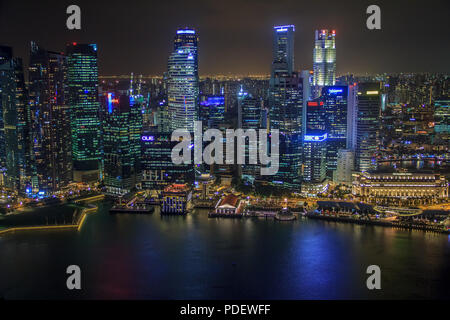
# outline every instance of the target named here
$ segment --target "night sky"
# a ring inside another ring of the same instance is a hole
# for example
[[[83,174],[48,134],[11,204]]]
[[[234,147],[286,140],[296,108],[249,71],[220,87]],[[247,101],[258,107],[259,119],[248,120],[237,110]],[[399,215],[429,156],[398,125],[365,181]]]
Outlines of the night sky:
[[[450,73],[449,11],[450,0],[387,0],[336,0],[332,1],[310,0],[164,0],[160,1],[144,0],[111,1],[95,0],[86,1],[74,0],[35,1],[12,0],[0,0],[0,44],[13,46],[16,55],[20,56],[28,62],[29,40],[35,40],[48,50],[64,51],[66,42],[97,43],[99,47],[99,67],[101,75],[127,74],[131,72],[148,75],[161,75],[165,71],[176,28],[188,26],[196,28],[200,37],[199,50],[199,71],[201,75],[212,74],[266,74],[270,72],[272,41],[272,26],[282,24],[295,24],[295,69],[311,69],[314,30],[326,28],[337,30],[337,74],[350,73],[357,74],[387,72],[431,72]],[[66,28],[66,9],[71,3],[81,6],[82,31],[71,31]],[[366,26],[366,7],[372,3],[381,6],[382,30],[368,30]]]

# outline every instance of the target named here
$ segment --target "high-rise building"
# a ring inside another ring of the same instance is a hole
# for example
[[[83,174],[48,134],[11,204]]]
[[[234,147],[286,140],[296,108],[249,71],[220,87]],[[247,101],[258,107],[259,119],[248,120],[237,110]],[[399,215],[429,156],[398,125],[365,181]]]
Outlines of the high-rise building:
[[[274,26],[273,47],[273,54],[272,73],[272,77],[277,73],[281,74],[283,73],[292,74],[294,71],[294,39],[295,25],[286,25],[284,26]]]
[[[191,29],[178,29],[175,37],[174,44],[174,48],[168,59],[168,109],[171,121],[171,130],[181,129],[185,129],[193,132],[195,120],[197,120],[199,91],[198,64],[198,38],[195,30]]]
[[[67,46],[67,76],[68,104],[70,108],[71,122],[72,150],[74,181],[94,182],[99,180],[101,154],[100,131],[100,121],[99,117],[100,109],[98,97],[98,77],[97,54],[97,44],[80,44],[74,43]]]
[[[261,120],[261,107],[260,102],[249,93],[243,90],[242,86],[238,94],[238,125],[237,127],[242,129],[245,131],[249,129],[256,130],[257,133],[259,129],[262,129]],[[250,154],[257,154],[258,151],[256,147],[247,142],[245,145],[245,150],[246,158],[245,162],[242,166],[242,176],[243,178],[252,182],[256,179],[260,172],[260,164],[250,164],[249,157]]]
[[[434,131],[437,136],[448,143],[450,139],[450,98],[440,98],[435,101],[434,106],[434,118],[435,120]]]
[[[63,54],[45,50],[39,47],[35,42],[31,42],[31,46],[29,70],[29,98],[31,111],[33,146],[39,190],[47,194],[57,191],[72,181],[72,156],[70,122],[70,115],[65,92],[67,60]]]
[[[242,87],[238,93],[238,128],[247,129],[253,129],[257,130],[261,128],[261,107],[260,102],[249,93],[244,91]]]
[[[142,179],[141,185],[143,189],[157,190],[161,191],[164,187],[176,182],[191,182],[193,178],[193,170],[192,166],[183,164],[177,165],[172,162],[171,155],[172,149],[179,141],[171,141],[171,133],[150,132],[144,131],[141,137],[141,157]]]
[[[325,29],[315,31],[315,42],[313,54],[313,72],[314,70],[313,85],[315,88],[316,95],[319,95],[321,87],[326,86],[335,86],[336,70],[336,51],[335,40],[336,34],[335,30],[330,31]]]
[[[320,98],[307,102],[306,123],[305,135],[303,138],[303,177],[302,192],[308,194],[314,195],[326,191],[328,185],[326,177],[327,152],[327,144],[328,134],[326,131],[326,117],[325,113],[324,102]]]
[[[324,103],[324,110],[326,122],[325,129],[328,135],[327,146],[327,178],[331,180],[333,179],[333,174],[337,168],[337,158],[339,149],[345,149],[347,144],[347,127],[348,105],[348,86],[325,86],[322,90],[322,94],[321,98]]]
[[[7,187],[22,193],[31,193],[33,186],[33,166],[31,146],[30,125],[30,112],[25,84],[22,59],[13,57],[12,47],[0,46],[0,183]]]
[[[336,184],[343,184],[348,186],[352,186],[352,174],[354,170],[354,152],[349,149],[341,149],[338,151],[337,162],[337,169],[333,179]]]
[[[347,117],[347,144],[346,149],[350,149],[355,151],[356,145],[356,134],[357,112],[357,98],[358,88],[357,83],[353,83],[348,85],[348,97],[347,102],[348,106]]]
[[[294,25],[288,26],[276,26],[273,33],[274,40],[272,70],[269,85],[269,107],[270,129],[278,129],[280,133],[279,146],[279,169],[276,175],[268,177],[272,183],[281,184],[285,187],[295,189],[300,186],[300,175],[302,132],[303,81],[294,70],[294,56],[293,52],[294,40]]]
[[[225,100],[223,95],[203,95],[200,97],[199,114],[199,121],[202,121],[202,126],[205,131],[209,128],[219,128],[219,126],[224,120]]]
[[[165,96],[163,97],[157,98],[157,102],[156,107],[154,113],[154,123],[157,129],[156,132],[166,133],[170,132],[171,127],[169,114],[167,102],[167,97]],[[146,129],[150,126],[143,124]],[[154,130],[149,130],[152,131],[156,131]]]
[[[307,70],[302,70],[301,73],[303,93],[302,117],[302,136],[304,136],[306,132],[305,133],[306,125],[306,118],[307,102],[313,99],[312,85],[313,79],[313,71]]]
[[[140,104],[136,103],[134,96],[124,95],[117,95],[109,91],[106,97],[108,108],[103,125],[104,178],[104,183],[106,190],[109,194],[122,195],[130,192],[138,183],[140,179],[140,161],[141,141],[142,115]]]
[[[372,170],[377,168],[377,158],[380,140],[379,136],[381,111],[380,104],[380,87],[379,83],[361,83],[358,85],[357,102],[356,137],[356,148],[355,152],[356,162],[356,170],[362,172]]]

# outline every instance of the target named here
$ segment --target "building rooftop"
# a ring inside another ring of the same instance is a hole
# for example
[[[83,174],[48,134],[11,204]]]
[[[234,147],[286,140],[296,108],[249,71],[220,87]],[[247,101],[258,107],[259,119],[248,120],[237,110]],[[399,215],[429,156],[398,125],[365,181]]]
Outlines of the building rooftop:
[[[237,206],[239,199],[240,198],[232,194],[230,194],[225,197],[220,201],[219,206],[228,206],[237,207]]]
[[[165,187],[164,192],[187,192],[189,189],[190,188],[186,185],[188,184],[172,184]]]

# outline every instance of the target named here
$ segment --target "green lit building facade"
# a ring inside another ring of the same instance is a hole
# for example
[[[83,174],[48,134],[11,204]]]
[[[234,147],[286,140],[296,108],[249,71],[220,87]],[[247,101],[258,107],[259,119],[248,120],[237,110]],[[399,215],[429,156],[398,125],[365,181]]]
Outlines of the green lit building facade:
[[[101,145],[100,141],[100,128],[98,90],[97,44],[80,44],[74,43],[67,46],[67,79],[68,101],[70,108],[71,119],[72,153],[74,176],[74,181],[79,182],[94,182],[99,180],[100,176]]]
[[[109,92],[106,96],[106,104],[107,108],[103,125],[103,132],[102,136],[103,144],[103,161],[104,169],[103,182],[107,193],[113,195],[123,195],[133,190],[140,181],[141,174],[140,165],[140,159],[141,147],[140,142],[142,126],[142,114],[141,105],[137,97],[126,95],[119,95]]]

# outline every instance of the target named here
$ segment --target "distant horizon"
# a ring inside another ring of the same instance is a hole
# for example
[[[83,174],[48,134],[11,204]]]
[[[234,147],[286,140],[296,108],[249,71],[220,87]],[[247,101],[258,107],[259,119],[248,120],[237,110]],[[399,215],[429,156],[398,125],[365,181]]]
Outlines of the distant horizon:
[[[423,74],[446,75],[450,76],[450,72],[431,72],[427,71],[413,72],[403,71],[405,72],[392,72],[370,73],[363,73],[365,74],[357,73],[350,73],[340,74],[336,75],[336,79],[337,78],[348,75],[357,77],[368,76],[394,75],[416,75]],[[140,76],[148,78],[163,78],[163,74],[145,74],[132,71],[127,74],[103,74],[99,73],[99,78],[111,78],[126,77],[130,77],[132,73],[136,76]],[[270,78],[270,73],[264,74],[222,74],[218,73],[216,74],[199,74],[199,78],[220,77],[265,77]],[[296,72],[307,70],[311,69],[297,70]]]

